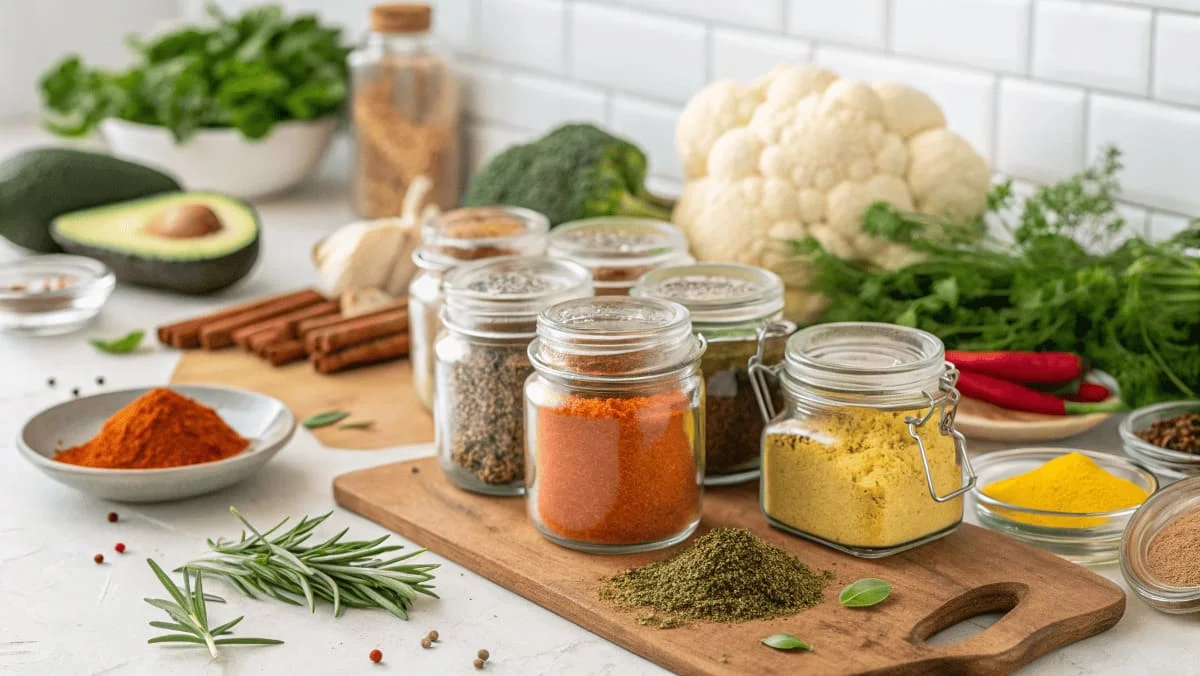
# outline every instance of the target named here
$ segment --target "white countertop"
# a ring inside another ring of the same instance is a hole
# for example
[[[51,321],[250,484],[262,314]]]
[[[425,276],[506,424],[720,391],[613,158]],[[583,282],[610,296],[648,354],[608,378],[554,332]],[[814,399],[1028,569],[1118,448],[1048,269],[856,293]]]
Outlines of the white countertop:
[[[429,445],[374,451],[330,450],[301,429],[292,443],[254,478],[216,494],[172,504],[129,506],[99,501],[54,482],[20,459],[12,441],[26,417],[70,395],[71,387],[95,393],[95,377],[104,376],[106,389],[166,383],[178,357],[148,339],[145,351],[131,357],[104,356],[86,345],[87,336],[119,336],[240,299],[289,290],[311,283],[307,253],[313,241],[350,219],[339,182],[325,178],[284,197],[258,204],[264,223],[264,255],[251,277],[230,292],[201,300],[120,286],[98,320],[78,334],[51,338],[18,338],[0,335],[0,551],[0,674],[410,674],[475,673],[470,663],[479,647],[493,654],[486,671],[499,674],[664,674],[647,661],[433,554],[424,557],[442,563],[436,582],[441,601],[419,600],[409,623],[378,611],[351,611],[334,620],[324,606],[313,616],[303,608],[247,599],[214,582],[209,590],[227,597],[228,604],[209,607],[215,619],[247,615],[238,633],[284,639],[285,646],[228,648],[214,661],[204,651],[145,645],[156,631],[145,624],[163,614],[141,602],[143,597],[163,594],[143,560],[151,556],[167,567],[204,553],[206,537],[235,536],[239,530],[226,508],[234,504],[254,522],[271,525],[280,518],[336,510],[329,527],[350,526],[354,537],[373,538],[385,532],[379,526],[333,506],[331,478],[345,471],[431,454]],[[1042,657],[1022,674],[1200,673],[1198,618],[1162,616],[1130,595],[1125,616],[1113,630]],[[1116,449],[1115,423],[1074,442],[1085,448]],[[38,140],[35,135],[0,132],[0,155]],[[443,639],[432,651],[419,648],[419,639],[434,628]],[[1125,588],[1116,565],[1096,570]],[[366,655],[376,647],[384,652],[384,664],[372,665]],[[0,243],[0,261],[19,255]],[[129,546],[124,556],[112,551],[118,540]],[[109,510],[121,514],[117,525],[105,521]],[[106,557],[101,567],[91,561],[98,551]],[[47,377],[57,378],[57,387],[47,387]]]

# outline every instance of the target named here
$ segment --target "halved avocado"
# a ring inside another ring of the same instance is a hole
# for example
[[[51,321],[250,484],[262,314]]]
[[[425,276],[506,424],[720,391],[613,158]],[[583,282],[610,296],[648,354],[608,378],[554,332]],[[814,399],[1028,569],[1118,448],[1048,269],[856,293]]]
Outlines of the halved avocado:
[[[228,287],[248,274],[257,260],[260,240],[260,224],[255,210],[248,204],[230,196],[215,193],[182,192],[170,193],[64,214],[53,220],[50,235],[67,252],[97,259],[107,264],[120,281],[190,294],[203,294]]]

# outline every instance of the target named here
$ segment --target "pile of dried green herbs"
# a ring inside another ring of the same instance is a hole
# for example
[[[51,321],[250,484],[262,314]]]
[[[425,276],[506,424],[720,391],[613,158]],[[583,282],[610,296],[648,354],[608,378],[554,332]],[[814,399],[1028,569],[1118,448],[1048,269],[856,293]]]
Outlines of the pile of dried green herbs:
[[[1200,395],[1200,220],[1165,242],[1151,242],[1127,226],[1117,207],[1119,152],[1109,147],[1096,165],[1059,183],[1042,187],[1019,205],[1009,181],[994,186],[986,215],[968,222],[950,222],[876,202],[863,216],[865,233],[907,245],[920,254],[920,260],[894,269],[869,268],[837,258],[811,239],[789,243],[813,277],[812,288],[831,299],[821,321],[881,321],[916,327],[934,333],[953,349],[1063,351],[1081,354],[1118,379],[1123,399],[1131,406]],[[988,223],[997,224],[1006,237],[989,234]]]
[[[719,528],[697,539],[690,548],[666,560],[625,571],[604,581],[599,595],[620,608],[650,611],[638,619],[641,623],[665,628],[676,627],[691,621],[737,622],[791,615],[821,603],[824,588],[834,579],[829,571],[815,572],[794,556],[760,539],[745,529]]]

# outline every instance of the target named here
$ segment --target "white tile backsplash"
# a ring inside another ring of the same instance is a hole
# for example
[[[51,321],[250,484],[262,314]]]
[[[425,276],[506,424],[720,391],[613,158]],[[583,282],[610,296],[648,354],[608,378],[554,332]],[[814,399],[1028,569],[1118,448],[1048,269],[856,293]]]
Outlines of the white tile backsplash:
[[[994,167],[1004,172],[1044,182],[1055,181],[1079,171],[1083,165],[1085,157],[1084,134],[1085,110],[1085,92],[1074,88],[1042,84],[1027,80],[1006,78],[1001,81],[997,115],[997,131]]]
[[[1026,72],[1030,22],[1030,0],[893,0],[890,31],[892,47],[898,52],[1010,72]]]
[[[678,116],[678,108],[621,95],[613,99],[611,130],[639,144],[648,155],[650,174],[669,179],[680,179],[684,175],[675,148],[675,121]]]
[[[810,42],[802,39],[765,36],[759,33],[739,30],[718,29],[713,31],[711,54],[711,79],[733,79],[745,82],[750,82],[780,64],[808,62],[811,58],[812,46]]]
[[[1200,106],[1200,16],[1162,12],[1157,15],[1155,36],[1153,93],[1156,98],[1174,102]]]
[[[1148,234],[1151,239],[1158,240],[1168,239],[1184,230],[1192,219],[1178,215],[1159,212],[1150,215],[1148,222]]]
[[[496,62],[532,69],[557,73],[564,70],[564,0],[483,0],[480,4],[480,25],[486,28],[479,33],[477,48],[479,55]]]
[[[685,17],[712,21],[719,24],[740,26],[774,31],[782,22],[783,0],[614,0],[619,4],[642,10],[661,11]]]
[[[833,43],[875,48],[885,47],[886,37],[887,0],[789,0],[787,29],[790,33],[823,41],[827,40]]]
[[[1035,10],[1036,27],[1033,48],[1033,73],[1038,77],[1133,94],[1145,94],[1148,89],[1150,65],[1151,14],[1149,10],[1073,0],[1038,0]]]

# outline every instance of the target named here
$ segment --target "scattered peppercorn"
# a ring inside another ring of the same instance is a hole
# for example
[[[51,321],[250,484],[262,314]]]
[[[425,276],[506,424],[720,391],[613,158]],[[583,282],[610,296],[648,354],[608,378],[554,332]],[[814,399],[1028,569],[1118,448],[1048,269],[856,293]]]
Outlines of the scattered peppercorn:
[[[47,385],[50,387],[54,387],[56,384],[56,379],[53,377],[51,377],[47,379]]]
[[[1178,452],[1200,455],[1200,414],[1194,413],[1186,413],[1156,421],[1146,430],[1136,433],[1138,437],[1156,446]]]
[[[427,649],[432,648],[432,641],[428,637],[421,639],[421,647]]]
[[[419,468],[420,467],[414,466],[411,468],[411,472],[414,474],[419,473]]]
[[[489,651],[485,649],[480,649],[477,653],[478,658],[485,661],[489,659],[490,655]]]
[[[430,640],[435,642],[439,640],[439,634],[437,630],[431,630],[427,636]]]
[[[383,655],[381,651],[376,649],[370,651],[369,655],[369,659],[374,663],[378,664],[382,661]]]
[[[115,551],[120,554],[124,554],[126,550],[126,546],[123,542],[118,542],[114,547]]]
[[[78,397],[80,393],[80,389],[76,387],[71,390],[71,395],[74,397]]]
[[[103,554],[98,553],[94,555],[93,559],[96,564],[103,564],[104,560]]]
[[[102,376],[97,376],[95,380],[96,384],[101,386],[105,384],[105,378]]]
[[[109,512],[107,515],[108,522],[113,523],[117,522],[119,518],[117,512]]]
[[[474,668],[478,670],[482,670],[484,668],[485,660],[476,658],[473,662]]]

